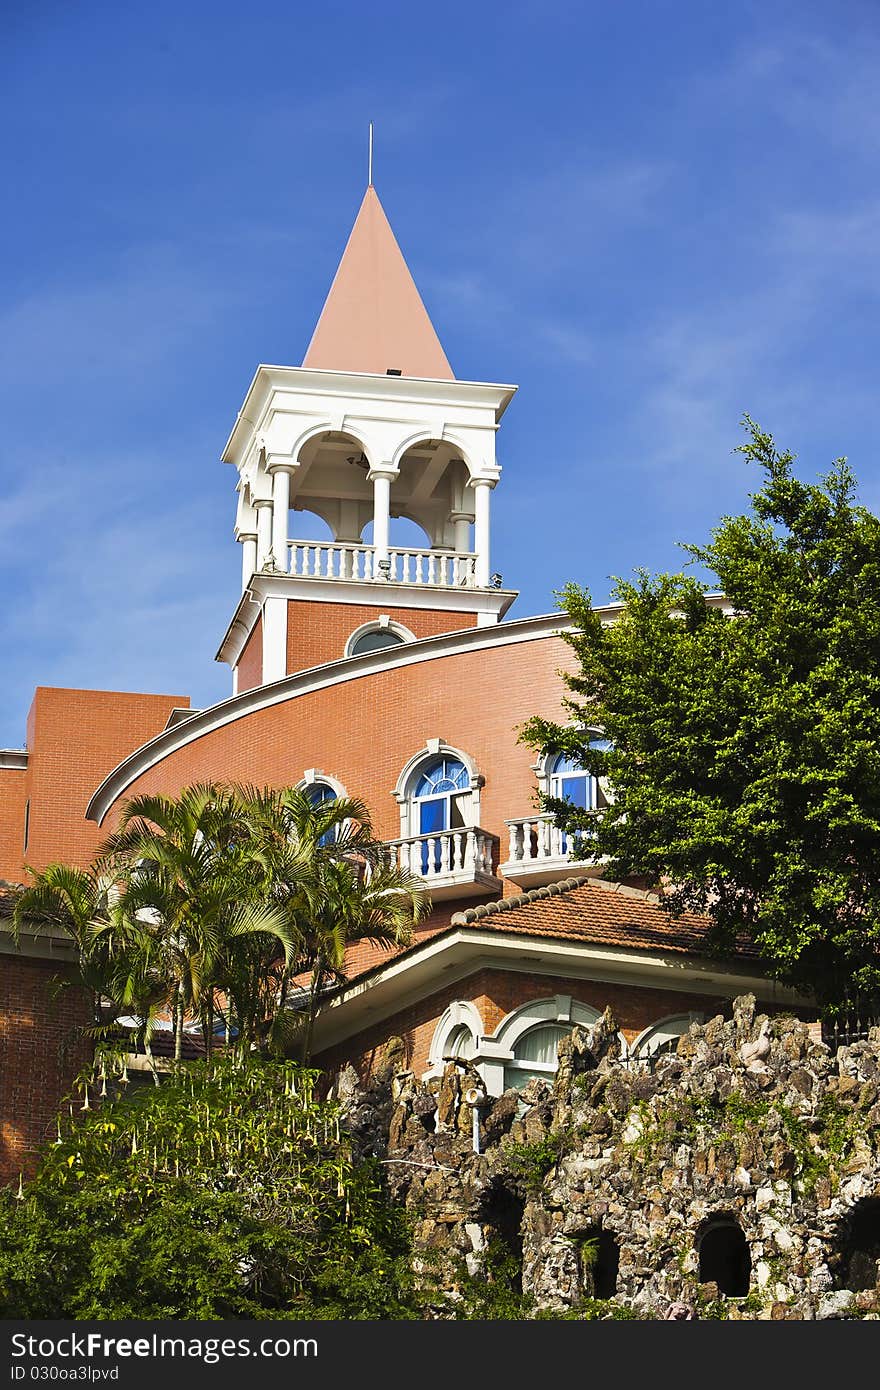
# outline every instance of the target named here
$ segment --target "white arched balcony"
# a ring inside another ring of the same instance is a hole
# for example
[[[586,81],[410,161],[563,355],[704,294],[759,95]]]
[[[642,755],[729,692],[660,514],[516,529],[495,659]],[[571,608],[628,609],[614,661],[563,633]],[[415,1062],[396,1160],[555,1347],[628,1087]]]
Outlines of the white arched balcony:
[[[502,885],[493,868],[498,856],[498,838],[479,826],[480,794],[484,779],[468,754],[436,738],[429,740],[404,766],[393,792],[400,808],[401,837],[386,842],[393,864],[423,881],[433,901],[462,896],[492,895],[500,892]]]

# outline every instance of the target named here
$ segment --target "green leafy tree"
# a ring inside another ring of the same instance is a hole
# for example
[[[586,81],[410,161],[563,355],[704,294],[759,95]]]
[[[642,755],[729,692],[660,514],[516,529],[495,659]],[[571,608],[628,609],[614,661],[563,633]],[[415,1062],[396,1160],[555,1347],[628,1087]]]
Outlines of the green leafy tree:
[[[59,978],[58,986],[76,985],[84,989],[89,997],[92,1019],[90,1034],[98,1042],[113,1031],[114,1018],[125,1008],[134,1005],[148,1015],[156,996],[155,981],[129,971],[128,991],[115,990],[108,984],[117,968],[105,929],[114,915],[114,885],[112,877],[103,866],[94,865],[86,869],[55,863],[40,871],[29,869],[31,882],[18,893],[14,901],[12,920],[13,935],[17,944],[24,933],[68,936],[76,950],[78,968],[75,976]]]
[[[244,808],[234,788],[201,783],[186,789],[176,798],[159,795],[135,797],[124,806],[119,829],[107,842],[104,861],[120,890],[111,915],[91,929],[92,942],[102,959],[113,958],[116,968],[106,985],[117,997],[128,978],[154,977],[165,994],[161,1001],[173,1021],[176,1060],[180,1061],[186,1017],[199,1019],[209,1049],[216,1015],[234,979],[239,986],[246,972],[253,992],[269,977],[278,956],[289,964],[297,945],[287,910],[271,900]],[[251,1042],[256,1010],[239,987],[237,1028],[242,1044]],[[298,867],[302,873],[309,867],[303,859]]]
[[[387,1197],[379,1164],[360,1160],[341,1126],[338,1107],[315,1096],[316,1072],[251,1055],[193,1063],[156,1087],[97,1104],[100,1074],[82,1081],[83,1105],[62,1122],[33,1182],[0,1192],[0,1318],[308,1318],[397,1319],[421,1316],[409,1263],[410,1237],[403,1213]]]
[[[430,907],[421,880],[390,865],[384,845],[375,839],[366,805],[353,798],[338,798],[315,804],[302,789],[288,787],[240,792],[265,870],[267,889],[273,901],[283,906],[294,926],[299,948],[284,981],[286,990],[295,976],[305,980],[308,998],[300,1041],[301,1058],[307,1063],[311,1058],[315,1017],[329,985],[344,981],[346,950],[355,942],[365,940],[388,947],[403,947],[412,940],[412,928]]]
[[[567,725],[534,718],[523,735],[536,748],[568,752],[613,788],[613,804],[601,815],[582,812],[563,802],[548,800],[547,807],[575,839],[574,855],[606,855],[611,877],[643,876],[663,889],[662,902],[670,911],[695,910],[712,918],[711,944],[728,952],[742,932],[756,943],[771,973],[811,992],[830,1010],[855,991],[880,994],[880,520],[855,501],[855,478],[843,458],[815,485],[796,478],[793,458],[746,417],[748,439],[738,450],[764,473],[748,514],[723,519],[706,545],[683,548],[716,577],[728,605],[707,598],[707,587],[694,576],[639,573],[633,582],[617,581],[615,596],[625,606],[617,623],[604,627],[585,590],[568,584],[560,597],[576,628],[566,636],[579,661],[568,682]],[[590,747],[592,729],[604,733],[612,747]]]

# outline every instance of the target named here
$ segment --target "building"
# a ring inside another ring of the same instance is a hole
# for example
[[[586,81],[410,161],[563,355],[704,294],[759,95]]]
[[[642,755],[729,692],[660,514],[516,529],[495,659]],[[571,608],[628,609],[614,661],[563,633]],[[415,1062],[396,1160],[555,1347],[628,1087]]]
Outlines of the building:
[[[537,809],[536,790],[554,790],[588,806],[600,806],[603,791],[593,778],[560,759],[538,761],[517,739],[517,726],[534,713],[560,718],[563,687],[558,671],[571,661],[560,615],[508,618],[515,596],[491,566],[491,510],[501,476],[495,442],[515,386],[456,380],[372,185],[366,193],[302,366],[259,366],[222,452],[237,481],[236,539],[241,548],[241,596],[216,655],[231,668],[232,695],[209,709],[192,710],[186,697],[37,688],[28,722],[26,748],[0,752],[0,879],[21,883],[25,864],[88,863],[126,798],[206,780],[305,785],[317,796],[356,795],[365,801],[397,861],[425,879],[434,907],[409,949],[392,957],[363,944],[351,953],[351,982],[318,1017],[316,1041],[327,1065],[353,1059],[364,1067],[389,1035],[401,1034],[416,1072],[435,1071],[450,1054],[472,1056],[491,1092],[554,1066],[556,1040],[576,1022],[589,1022],[610,1003],[630,1048],[647,1051],[670,1044],[690,1023],[748,989],[770,1004],[792,998],[762,977],[752,958],[725,964],[700,955],[701,921],[669,921],[645,891],[600,881],[600,865],[573,862],[565,838]],[[48,1068],[51,1011],[36,987],[65,959],[65,945],[33,941],[4,973],[16,998],[15,970],[30,969],[28,1036]],[[28,1119],[2,1094],[7,1158],[36,1143],[64,1080],[64,1067],[45,1081],[45,1106]],[[323,519],[326,539],[297,539],[296,517],[305,511]],[[422,547],[395,543],[398,517],[422,528]]]

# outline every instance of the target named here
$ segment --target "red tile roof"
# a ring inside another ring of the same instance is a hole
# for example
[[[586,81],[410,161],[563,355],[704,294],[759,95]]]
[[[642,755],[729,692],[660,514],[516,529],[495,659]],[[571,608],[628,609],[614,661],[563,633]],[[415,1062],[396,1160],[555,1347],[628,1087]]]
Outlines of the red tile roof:
[[[658,894],[594,878],[572,878],[511,897],[486,903],[453,915],[451,927],[466,926],[639,949],[669,951],[688,954],[705,954],[705,936],[711,925],[709,918],[689,912],[675,918],[661,908]],[[739,941],[736,955],[754,956],[758,953],[749,941]]]

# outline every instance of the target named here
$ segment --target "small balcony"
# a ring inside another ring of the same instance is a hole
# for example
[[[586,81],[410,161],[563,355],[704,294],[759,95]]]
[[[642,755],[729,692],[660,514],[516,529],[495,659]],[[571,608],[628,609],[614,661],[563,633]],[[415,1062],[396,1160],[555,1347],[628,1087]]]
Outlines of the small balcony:
[[[287,573],[298,578],[401,584],[440,588],[476,589],[476,554],[454,551],[389,548],[385,562],[378,560],[375,548],[369,545],[292,540],[288,542]]]
[[[507,861],[499,865],[498,874],[522,887],[542,886],[578,873],[598,872],[600,866],[596,858],[574,859],[570,856],[571,837],[554,824],[549,814],[535,814],[529,817],[506,820],[509,831],[509,847]]]
[[[499,894],[502,888],[501,880],[496,876],[493,865],[497,858],[498,838],[477,827],[465,827],[434,832],[387,842],[393,865],[421,879],[434,902],[452,898]]]

